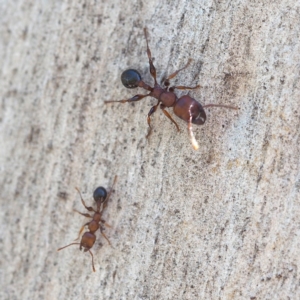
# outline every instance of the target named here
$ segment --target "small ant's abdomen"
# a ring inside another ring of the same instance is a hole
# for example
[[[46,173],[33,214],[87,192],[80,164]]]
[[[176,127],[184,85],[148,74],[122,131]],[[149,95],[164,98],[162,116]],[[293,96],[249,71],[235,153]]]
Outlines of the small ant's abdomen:
[[[85,232],[82,237],[80,245],[80,251],[83,246],[85,252],[92,248],[95,242],[96,238],[96,237],[93,233],[89,232]]]
[[[188,95],[185,95],[178,99],[173,109],[175,114],[180,118],[187,122],[189,122],[190,118],[190,115],[192,115],[192,123],[197,125],[201,125],[205,123],[206,119],[206,115],[204,110],[202,106],[199,102],[192,98]]]

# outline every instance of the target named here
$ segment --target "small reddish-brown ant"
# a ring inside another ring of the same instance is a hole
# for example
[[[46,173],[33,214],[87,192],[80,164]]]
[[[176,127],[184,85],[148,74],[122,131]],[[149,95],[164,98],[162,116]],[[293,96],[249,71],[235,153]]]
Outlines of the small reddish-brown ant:
[[[150,93],[145,95],[138,94],[128,99],[104,101],[106,103],[119,102],[123,103],[128,102],[135,102],[149,96],[156,98],[159,101],[150,110],[147,117],[147,121],[149,126],[149,130],[146,137],[148,138],[152,132],[151,121],[150,117],[157,109],[159,105],[163,112],[175,125],[179,132],[179,127],[177,123],[165,109],[167,107],[173,107],[174,114],[188,123],[188,129],[192,144],[196,151],[199,147],[192,130],[192,123],[198,125],[203,125],[206,120],[206,116],[204,108],[213,107],[220,107],[232,109],[237,109],[236,107],[224,105],[212,104],[202,105],[188,94],[178,98],[174,92],[175,89],[185,90],[186,89],[192,90],[200,87],[200,84],[194,87],[182,86],[170,86],[170,79],[172,79],[181,71],[188,67],[191,61],[191,58],[183,68],[177,70],[166,78],[164,81],[164,88],[157,84],[156,73],[148,43],[148,38],[147,29],[143,28],[147,46],[147,54],[149,61],[151,75],[154,79],[154,87],[150,86],[143,81],[139,72],[133,69],[129,69],[123,72],[121,76],[121,81],[126,88],[133,88],[140,87],[146,89]]]
[[[79,249],[82,250],[83,247],[84,252],[89,252],[92,258],[92,268],[95,273],[94,261],[92,252],[90,250],[93,246],[96,240],[95,232],[99,229],[101,233],[106,240],[111,246],[111,244],[106,235],[104,234],[102,224],[103,224],[109,227],[102,218],[102,214],[107,205],[109,199],[112,192],[117,179],[116,175],[111,189],[108,195],[105,188],[101,187],[96,188],[93,194],[93,197],[97,205],[97,209],[96,210],[91,207],[87,207],[78,188],[76,188],[80,196],[83,206],[89,211],[94,212],[93,216],[87,213],[82,213],[76,210],[75,211],[84,216],[93,219],[89,222],[88,222],[81,227],[77,240],[80,236],[86,226],[88,226],[89,231],[85,232],[82,237],[80,243],[72,243],[56,250],[59,251],[68,247],[72,245],[80,245]]]

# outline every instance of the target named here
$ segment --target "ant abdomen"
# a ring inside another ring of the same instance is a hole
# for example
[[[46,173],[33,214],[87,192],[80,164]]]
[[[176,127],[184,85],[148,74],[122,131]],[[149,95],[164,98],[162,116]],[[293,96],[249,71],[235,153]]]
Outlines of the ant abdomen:
[[[80,251],[82,247],[84,248],[84,252],[85,252],[92,248],[95,242],[96,238],[95,234],[94,234],[90,232],[85,232],[82,237],[80,245]]]
[[[130,89],[138,87],[138,83],[141,79],[141,76],[137,70],[133,69],[128,69],[123,72],[121,76],[121,80],[123,84],[125,87]]]
[[[173,108],[175,115],[187,122],[189,122],[190,118],[191,116],[192,118],[192,123],[197,125],[201,125],[205,123],[206,119],[206,114],[202,106],[199,102],[192,98],[188,95],[185,95],[178,99]]]

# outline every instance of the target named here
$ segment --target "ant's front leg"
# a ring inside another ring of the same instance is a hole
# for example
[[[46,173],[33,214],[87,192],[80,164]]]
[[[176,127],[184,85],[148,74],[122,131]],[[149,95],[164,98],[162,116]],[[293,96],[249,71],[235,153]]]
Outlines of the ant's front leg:
[[[84,200],[83,199],[80,191],[76,186],[75,190],[76,189],[80,196],[81,200],[82,203],[85,208],[89,211],[97,212],[91,207],[87,207]],[[83,213],[78,212],[81,214]]]
[[[147,134],[146,137],[148,139],[152,132],[151,122],[151,118],[150,118],[153,113],[155,113],[160,102],[160,100],[158,100],[157,104],[155,106],[151,107],[151,108],[148,114],[147,118],[147,122],[149,126],[149,129]]]
[[[116,175],[114,178],[114,180],[111,188],[106,198],[103,203],[102,210],[103,211],[106,207],[108,203],[108,201],[113,191],[113,189],[117,180],[118,176]]]

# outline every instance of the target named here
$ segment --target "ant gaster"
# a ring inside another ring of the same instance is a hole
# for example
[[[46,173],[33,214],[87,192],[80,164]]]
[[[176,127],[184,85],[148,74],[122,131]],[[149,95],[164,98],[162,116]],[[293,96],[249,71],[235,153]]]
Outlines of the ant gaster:
[[[197,150],[199,146],[194,136],[192,129],[192,123],[198,125],[203,125],[206,120],[206,114],[203,108],[214,107],[220,107],[232,109],[237,109],[236,107],[223,105],[213,104],[202,105],[188,94],[178,98],[174,91],[175,89],[184,90],[192,90],[200,87],[200,84],[194,87],[184,86],[170,86],[170,79],[172,79],[181,71],[188,67],[191,61],[191,58],[183,68],[177,70],[166,78],[164,81],[164,88],[157,83],[156,73],[148,43],[148,38],[147,29],[143,28],[147,46],[147,54],[149,61],[150,69],[150,73],[154,80],[154,86],[152,87],[147,84],[143,81],[139,72],[133,69],[129,69],[123,72],[121,76],[121,81],[126,88],[133,88],[140,87],[150,92],[146,95],[138,94],[128,99],[104,101],[106,103],[119,102],[123,103],[128,102],[135,102],[149,96],[156,98],[159,101],[150,110],[147,117],[147,121],[149,126],[149,130],[146,137],[148,138],[152,132],[151,121],[150,117],[157,109],[159,105],[166,117],[168,117],[175,125],[179,132],[179,127],[177,123],[165,109],[167,107],[173,107],[174,114],[188,123],[188,129],[193,148]]]
[[[109,199],[112,192],[117,179],[116,175],[111,189],[108,195],[105,188],[101,187],[96,188],[93,194],[93,197],[97,205],[97,210],[91,207],[87,207],[78,188],[76,188],[80,196],[83,206],[89,211],[94,212],[93,216],[87,213],[82,213],[76,210],[75,211],[84,216],[92,219],[92,220],[83,225],[80,230],[77,240],[80,236],[84,230],[85,226],[88,226],[89,231],[85,232],[82,237],[80,243],[76,242],[60,248],[56,251],[59,251],[72,245],[80,245],[79,249],[85,252],[89,252],[92,258],[92,268],[95,273],[94,261],[92,252],[90,250],[93,246],[96,240],[95,232],[99,229],[102,235],[107,241],[111,246],[111,244],[104,232],[103,224],[110,227],[102,218],[102,214],[107,205]]]

